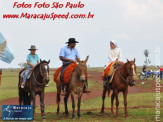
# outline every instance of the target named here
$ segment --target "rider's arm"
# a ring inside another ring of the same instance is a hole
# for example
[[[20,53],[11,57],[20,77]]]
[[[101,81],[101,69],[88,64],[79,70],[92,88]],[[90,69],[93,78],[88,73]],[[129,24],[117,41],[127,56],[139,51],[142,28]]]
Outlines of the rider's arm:
[[[63,61],[72,63],[76,63],[76,62],[70,59],[65,58],[62,56],[60,56],[60,60]]]
[[[119,61],[122,61],[122,52],[120,48],[119,53],[119,59],[118,57]]]
[[[111,49],[109,52],[109,57],[108,55],[109,61],[110,62],[114,61],[113,60],[111,54]]]
[[[34,67],[36,66],[32,64],[28,61],[27,60],[27,64],[33,67]]]

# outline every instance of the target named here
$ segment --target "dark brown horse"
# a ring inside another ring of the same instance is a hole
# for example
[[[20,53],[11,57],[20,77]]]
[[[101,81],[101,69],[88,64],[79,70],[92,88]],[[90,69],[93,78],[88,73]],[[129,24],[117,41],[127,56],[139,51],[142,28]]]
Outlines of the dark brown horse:
[[[77,94],[78,98],[78,102],[77,107],[78,105],[78,109],[77,114],[79,119],[80,117],[80,109],[81,99],[83,92],[83,87],[85,83],[86,79],[87,71],[87,67],[86,63],[87,63],[89,57],[87,55],[87,59],[86,57],[85,61],[80,61],[78,58],[77,60],[79,63],[75,68],[72,74],[70,83],[66,86],[68,86],[68,91],[65,97],[64,98],[65,110],[65,114],[67,115],[69,114],[67,106],[68,99],[70,94],[71,94],[72,104],[73,111],[72,113],[72,117],[74,120],[75,116],[75,94]],[[56,84],[57,90],[57,105],[58,103],[57,113],[59,113],[60,96],[61,90],[61,83],[57,83],[59,84]],[[59,75],[58,77],[60,77]]]
[[[40,96],[40,103],[41,111],[41,115],[44,121],[46,118],[45,119],[44,106],[44,93],[45,85],[48,84],[49,80],[49,65],[50,61],[44,61],[40,60],[40,63],[36,65],[33,71],[32,72],[30,79],[27,80],[25,86],[25,88],[23,89],[20,87],[21,81],[22,83],[20,74],[22,73],[24,69],[20,71],[19,76],[19,86],[18,84],[19,90],[19,104],[21,105],[23,101],[24,106],[25,105],[30,105],[32,100],[33,106],[33,118],[35,121],[35,109],[36,107],[35,96],[38,95]]]
[[[114,76],[110,85],[110,87],[106,86],[104,86],[102,98],[103,102],[101,110],[101,113],[104,113],[104,102],[107,90],[109,95],[111,89],[112,91],[113,89],[113,92],[111,96],[111,112],[114,114],[113,108],[114,98],[116,99],[116,116],[119,116],[119,112],[118,108],[119,104],[118,93],[121,92],[123,93],[124,102],[125,112],[125,117],[129,116],[128,115],[127,106],[127,100],[128,88],[129,84],[131,87],[132,85],[136,79],[136,71],[135,58],[133,61],[129,61],[128,58],[126,63],[122,63],[115,71]]]

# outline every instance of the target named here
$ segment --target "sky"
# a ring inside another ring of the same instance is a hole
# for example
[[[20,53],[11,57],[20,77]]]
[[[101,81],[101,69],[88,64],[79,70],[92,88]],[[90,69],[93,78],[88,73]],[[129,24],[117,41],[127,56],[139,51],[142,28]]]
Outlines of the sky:
[[[37,53],[42,60],[51,60],[50,67],[56,68],[62,65],[61,61],[59,60],[59,56],[60,48],[66,46],[65,42],[67,42],[69,38],[74,37],[79,43],[76,47],[80,54],[82,60],[84,60],[88,54],[89,56],[88,64],[92,67],[102,67],[108,63],[108,53],[110,46],[110,40],[117,40],[118,43],[122,51],[123,61],[126,62],[126,59],[132,60],[136,57],[136,65],[140,66],[144,64],[145,57],[144,54],[144,50],[147,49],[149,50],[149,56],[152,66],[159,62],[162,66],[163,62],[163,57],[162,53],[163,45],[163,22],[163,1],[159,0],[91,0],[81,0],[81,2],[85,4],[85,7],[81,9],[51,9],[53,8],[45,9],[21,9],[12,8],[12,6],[15,1],[13,0],[0,0],[0,31],[6,39],[10,48],[14,54],[15,58],[11,64],[3,63],[5,62],[0,61],[0,68],[17,68],[19,63],[26,62],[26,58],[29,53],[28,49],[29,49],[31,45],[35,45],[38,49]],[[66,12],[69,11],[72,13],[86,13],[90,11],[91,13],[95,14],[94,19],[72,19],[66,20],[62,19],[52,20],[42,20],[10,19],[3,19],[2,16],[4,14],[15,14],[24,12],[35,13],[49,13],[53,12],[60,13],[64,13]],[[50,3],[58,1],[61,3],[66,3],[68,0],[18,0],[19,3],[24,2],[29,3],[33,3],[37,1]],[[72,3],[78,3],[78,0],[71,0]],[[160,51],[155,52],[156,49]]]

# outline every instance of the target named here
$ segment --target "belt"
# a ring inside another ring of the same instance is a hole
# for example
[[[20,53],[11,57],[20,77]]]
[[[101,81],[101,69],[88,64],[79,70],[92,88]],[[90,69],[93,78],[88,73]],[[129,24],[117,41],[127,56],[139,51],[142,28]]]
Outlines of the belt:
[[[63,63],[63,65],[67,66],[71,63]]]

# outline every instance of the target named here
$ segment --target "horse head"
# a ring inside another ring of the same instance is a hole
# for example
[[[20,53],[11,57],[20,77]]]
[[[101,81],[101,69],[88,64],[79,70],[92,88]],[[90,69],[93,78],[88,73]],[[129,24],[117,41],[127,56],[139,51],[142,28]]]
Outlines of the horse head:
[[[135,57],[133,61],[129,61],[128,58],[126,63],[127,73],[129,77],[127,78],[129,78],[129,82],[132,83],[137,79],[136,72],[136,67],[135,60],[136,62]]]
[[[79,62],[78,66],[77,67],[77,72],[79,76],[81,81],[83,82],[86,81],[87,71],[87,65],[86,64],[88,60],[89,56],[88,55],[84,61],[82,61],[78,58],[77,57],[77,62]]]
[[[40,58],[39,70],[40,68],[40,73],[43,79],[43,82],[46,84],[48,84],[49,80],[50,82],[49,73],[49,68],[50,70],[49,66],[50,60],[48,61],[43,60],[43,62]]]

